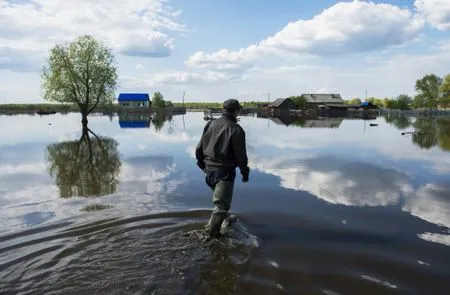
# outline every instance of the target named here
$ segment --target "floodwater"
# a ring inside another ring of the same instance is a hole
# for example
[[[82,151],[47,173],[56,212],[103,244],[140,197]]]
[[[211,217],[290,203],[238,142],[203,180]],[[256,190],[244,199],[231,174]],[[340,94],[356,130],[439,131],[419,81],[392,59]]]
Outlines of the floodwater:
[[[0,116],[0,294],[326,294],[448,294],[450,275],[450,119],[417,119],[402,117],[379,118],[371,121],[340,119],[291,121],[242,116],[239,122],[246,132],[251,171],[249,183],[244,184],[237,177],[232,210],[239,220],[229,228],[228,236],[219,241],[203,242],[201,233],[211,208],[211,192],[205,184],[203,173],[195,166],[194,149],[205,123],[202,113],[189,113],[170,118],[90,116],[88,133],[82,133],[79,114],[41,116]]]

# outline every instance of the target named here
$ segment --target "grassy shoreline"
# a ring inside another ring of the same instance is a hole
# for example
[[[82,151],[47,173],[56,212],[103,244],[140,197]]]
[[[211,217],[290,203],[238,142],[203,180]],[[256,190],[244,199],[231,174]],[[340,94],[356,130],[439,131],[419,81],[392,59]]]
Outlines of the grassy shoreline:
[[[51,111],[60,112],[78,112],[80,108],[76,105],[70,104],[59,104],[43,103],[38,104],[0,104],[0,113],[4,114],[5,113],[36,113],[39,111],[44,111],[53,112]],[[100,111],[105,110],[115,110],[119,108],[118,105],[103,105],[96,108]]]
[[[73,104],[42,103],[37,103],[33,104],[0,104],[0,114],[36,114],[40,112],[53,112],[62,113],[75,112],[79,112],[78,106]],[[184,107],[188,110],[196,111],[203,110],[206,108],[221,108],[222,104],[213,102],[192,102],[188,103],[184,103]],[[121,109],[118,104],[109,104],[107,105],[100,105],[96,108],[94,112],[102,112],[106,113],[117,112]],[[253,108],[257,107],[257,102],[243,102],[242,105],[246,108]],[[183,107],[183,103],[173,103],[174,108],[178,108]]]

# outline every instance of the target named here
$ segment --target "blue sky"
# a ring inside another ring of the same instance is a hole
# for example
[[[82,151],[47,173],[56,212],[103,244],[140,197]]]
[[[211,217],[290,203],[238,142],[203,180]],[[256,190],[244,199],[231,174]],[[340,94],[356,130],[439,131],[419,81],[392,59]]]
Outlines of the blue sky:
[[[43,102],[40,90],[40,71],[50,48],[56,44],[69,42],[82,34],[90,34],[101,40],[114,51],[119,68],[119,91],[162,92],[168,100],[179,101],[184,90],[188,101],[220,101],[232,97],[244,100],[264,100],[269,92],[273,98],[310,92],[341,93],[345,99],[364,96],[367,89],[369,96],[392,97],[403,93],[414,95],[414,81],[427,73],[435,73],[442,76],[450,72],[450,0],[349,1],[309,0],[284,1],[252,0],[245,1],[191,0],[138,0],[134,1],[104,0],[93,1],[25,0],[0,0],[0,103]]]

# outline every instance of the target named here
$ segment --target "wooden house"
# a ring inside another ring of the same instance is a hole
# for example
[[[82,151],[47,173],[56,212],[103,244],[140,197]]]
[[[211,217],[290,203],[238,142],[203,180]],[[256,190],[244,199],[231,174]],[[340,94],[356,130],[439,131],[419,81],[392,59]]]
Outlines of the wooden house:
[[[342,98],[340,94],[302,94],[302,97],[306,99],[306,108],[309,109],[317,109],[329,106],[336,108],[338,108],[342,105],[344,104],[344,100]]]
[[[297,107],[295,103],[291,99],[287,98],[278,98],[273,102],[268,105],[268,109],[270,110],[270,114],[274,116],[279,116],[288,115],[290,110],[292,109],[296,109]]]
[[[122,108],[148,108],[151,106],[151,102],[148,94],[146,93],[121,93],[118,98],[119,106]]]

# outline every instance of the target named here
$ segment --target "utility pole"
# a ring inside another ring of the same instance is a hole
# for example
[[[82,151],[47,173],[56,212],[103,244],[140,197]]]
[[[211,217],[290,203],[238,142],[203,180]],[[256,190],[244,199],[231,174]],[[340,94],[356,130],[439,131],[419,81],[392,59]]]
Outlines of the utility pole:
[[[184,106],[185,97],[185,91],[183,91],[182,104],[183,108],[185,105]]]

